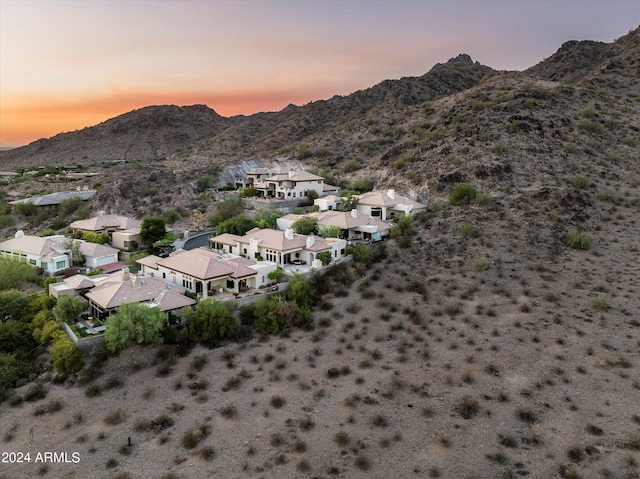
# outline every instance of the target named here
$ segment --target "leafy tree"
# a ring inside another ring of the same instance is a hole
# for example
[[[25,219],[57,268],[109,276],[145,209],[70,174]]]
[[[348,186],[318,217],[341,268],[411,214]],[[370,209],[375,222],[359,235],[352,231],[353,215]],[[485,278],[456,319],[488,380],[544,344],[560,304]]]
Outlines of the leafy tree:
[[[281,217],[283,213],[272,207],[258,209],[253,217],[257,227],[263,229],[265,228],[276,229],[277,225],[277,219]]]
[[[213,184],[213,181],[210,175],[204,175],[197,180],[197,188],[198,192],[203,192],[210,188],[212,188]]]
[[[78,210],[83,206],[83,202],[82,198],[76,196],[74,197],[68,198],[62,201],[59,206],[60,212],[65,216]]]
[[[206,298],[198,303],[195,311],[191,310],[187,310],[187,319],[189,332],[205,343],[212,344],[216,344],[219,340],[231,337],[235,331],[238,325],[233,313],[235,309],[235,303],[230,301],[226,302],[222,302],[212,298]]]
[[[281,277],[282,275],[283,270],[282,268],[278,266],[275,270],[268,273],[268,278],[273,281],[274,281]]]
[[[244,215],[239,215],[232,218],[226,220],[218,224],[216,228],[216,235],[227,233],[233,234],[241,236],[245,234],[250,230],[256,227],[254,220]]]
[[[242,196],[247,197],[255,197],[257,194],[257,190],[256,188],[252,186],[247,186],[242,192]]]
[[[0,323],[0,351],[11,351],[27,356],[27,352],[32,349],[35,345],[29,325],[25,322],[19,321],[9,321]]]
[[[353,195],[348,195],[350,196],[343,197],[341,208],[342,211],[350,211],[357,208],[358,203],[359,199],[357,196]]]
[[[356,195],[360,194],[359,193],[358,191],[350,189],[342,189],[340,192],[339,196],[342,197],[346,197]]]
[[[147,244],[151,245],[157,241],[164,239],[166,233],[166,223],[163,218],[153,217],[148,217],[143,219],[140,231],[140,236]]]
[[[37,235],[40,237],[46,237],[56,235],[57,232],[53,229],[47,229],[43,231],[42,231]]]
[[[5,319],[12,318],[18,321],[22,317],[26,309],[28,303],[30,299],[28,295],[21,291],[16,289],[8,289],[10,290],[0,291],[0,320],[4,321]]]
[[[17,380],[22,377],[26,377],[30,373],[30,368],[28,363],[15,357],[14,354],[2,352],[0,355],[0,396],[4,390],[15,387]]]
[[[81,353],[76,348],[75,344],[62,332],[58,332],[54,339],[52,347],[53,365],[59,372],[66,373],[74,373],[80,370],[84,364],[83,357]]]
[[[90,243],[101,244],[109,244],[111,239],[107,233],[85,232],[81,238]]]
[[[106,322],[105,341],[108,350],[112,353],[117,353],[124,349],[129,345],[133,343],[141,344],[158,343],[162,342],[162,337],[161,333],[166,324],[167,319],[166,314],[161,311],[158,307],[149,307],[145,304],[141,303],[123,303],[118,309],[117,314],[108,317]]]
[[[244,211],[244,207],[241,199],[231,199],[218,203],[217,208],[217,213],[209,217],[208,221],[210,225],[214,226],[228,219],[241,215]]]
[[[310,235],[315,229],[317,223],[316,219],[308,216],[305,216],[293,222],[292,229],[298,234]]]
[[[361,193],[367,192],[373,190],[373,185],[374,187],[373,180],[370,178],[358,178],[352,185],[352,189],[353,189]]]
[[[392,238],[396,238],[404,236],[411,233],[413,230],[413,220],[411,216],[402,216],[398,221],[396,225],[392,227],[390,231],[390,235]]]
[[[15,218],[9,215],[0,215],[0,228],[4,228],[15,225]]]
[[[339,227],[335,226],[323,226],[321,227],[320,228],[320,235],[324,238],[340,238],[342,233],[342,231]]]
[[[35,215],[37,212],[37,206],[30,202],[21,202],[13,205],[13,213],[21,215],[28,217]]]
[[[19,287],[27,282],[34,282],[37,276],[35,268],[27,264],[0,259],[0,290],[4,290]]]
[[[84,257],[80,251],[81,242],[77,240],[72,239],[65,244],[65,247],[69,249],[71,252],[72,261],[74,265],[84,265],[85,261],[86,261]]]
[[[322,251],[316,255],[316,258],[322,261],[322,264],[326,266],[327,265],[331,263],[332,259],[332,253],[329,251]]]
[[[180,219],[180,215],[176,210],[172,209],[165,212],[164,218],[167,224],[172,224],[179,220]]]
[[[293,302],[302,308],[311,308],[311,282],[304,276],[299,274],[295,274],[289,284],[289,288],[286,293],[286,299]]]
[[[87,309],[88,302],[80,297],[68,295],[62,295],[58,300],[57,304],[53,309],[54,312],[58,319],[64,322],[69,323],[74,321],[78,318],[79,314]]]
[[[366,244],[359,243],[355,246],[353,256],[354,254],[354,261],[365,264],[370,264],[372,260],[372,256],[371,252]]]

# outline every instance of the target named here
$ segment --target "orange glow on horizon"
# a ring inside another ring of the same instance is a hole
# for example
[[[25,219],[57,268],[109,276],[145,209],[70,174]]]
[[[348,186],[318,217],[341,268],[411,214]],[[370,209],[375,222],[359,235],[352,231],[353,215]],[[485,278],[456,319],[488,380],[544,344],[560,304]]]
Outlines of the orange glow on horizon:
[[[330,97],[334,94],[319,90],[314,91],[274,90],[268,91],[232,91],[223,93],[127,92],[118,92],[111,96],[102,96],[62,100],[48,96],[19,98],[13,97],[9,105],[3,105],[0,115],[0,145],[22,146],[39,139],[52,137],[60,133],[83,129],[100,123],[133,110],[156,105],[169,105],[188,106],[196,104],[204,104],[222,116],[249,115],[260,112],[281,110],[291,103],[300,105],[313,101]]]

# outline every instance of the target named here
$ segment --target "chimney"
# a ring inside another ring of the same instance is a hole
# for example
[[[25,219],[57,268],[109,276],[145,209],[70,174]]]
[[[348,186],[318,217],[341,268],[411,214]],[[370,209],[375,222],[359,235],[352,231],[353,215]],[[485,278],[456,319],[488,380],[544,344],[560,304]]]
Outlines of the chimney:
[[[353,218],[357,218],[357,209],[352,209],[350,212],[350,213]]]
[[[288,173],[288,178],[290,179],[294,177],[296,172],[295,171],[293,168],[289,168]]]
[[[306,248],[311,248],[315,242],[315,238],[313,234],[307,236],[306,243]]]
[[[129,278],[130,277],[129,273],[129,269],[128,267],[124,267],[121,272],[123,281],[127,281]]]
[[[132,280],[132,287],[136,289],[141,287],[142,283],[141,282],[141,278],[137,275],[133,275]]]
[[[293,240],[294,238],[294,233],[293,229],[289,228],[288,227],[285,231],[284,235],[287,240]]]
[[[388,189],[387,194],[387,196],[391,199],[395,199],[395,190],[393,189]]]
[[[98,216],[103,216],[107,213],[103,210],[101,210],[98,212]]]

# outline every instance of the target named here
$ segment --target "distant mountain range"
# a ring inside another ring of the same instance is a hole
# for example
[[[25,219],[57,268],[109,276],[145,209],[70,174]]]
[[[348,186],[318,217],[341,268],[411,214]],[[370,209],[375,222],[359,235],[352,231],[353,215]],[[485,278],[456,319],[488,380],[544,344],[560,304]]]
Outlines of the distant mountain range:
[[[364,90],[299,106],[290,105],[278,112],[226,118],[204,105],[182,107],[167,105],[141,108],[81,130],[58,135],[0,153],[0,168],[74,164],[99,166],[104,161],[126,160],[175,169],[184,168],[194,172],[213,172],[247,159],[265,162],[300,161],[346,184],[358,176],[372,176],[380,185],[400,184],[424,196],[437,193],[440,176],[457,169],[487,168],[498,160],[528,171],[537,164],[531,158],[543,160],[545,164],[563,163],[569,143],[590,159],[615,151],[624,157],[633,144],[639,144],[640,59],[639,28],[611,43],[573,41],[565,43],[555,54],[523,72],[497,71],[462,54],[434,67],[422,76],[387,80]],[[587,122],[595,129],[591,134]]]

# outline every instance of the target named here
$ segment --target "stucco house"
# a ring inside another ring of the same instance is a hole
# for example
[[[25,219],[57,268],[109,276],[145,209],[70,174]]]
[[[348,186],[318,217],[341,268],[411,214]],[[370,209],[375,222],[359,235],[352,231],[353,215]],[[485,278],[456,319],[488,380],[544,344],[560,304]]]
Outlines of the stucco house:
[[[331,252],[333,262],[340,260],[346,255],[346,240],[335,238],[325,239],[317,236],[296,234],[289,228],[284,231],[254,228],[242,236],[227,234],[211,237],[210,242],[212,250],[224,253],[229,253],[255,259],[261,258],[265,260],[273,262],[282,267],[288,264],[306,264],[313,265],[318,253],[324,251]]]
[[[355,209],[347,212],[333,211],[320,212],[311,214],[310,216],[316,218],[318,231],[322,233],[324,229],[331,227],[338,227],[342,232],[341,237],[351,240],[363,240],[379,241],[388,236],[391,229],[391,224],[380,219],[369,216]]]
[[[68,250],[60,243],[67,238],[61,235],[45,237],[26,235],[21,231],[17,231],[14,238],[12,238],[0,243],[0,257],[4,259],[25,263],[33,266],[42,268],[47,274],[53,274],[63,270],[71,266],[71,257],[67,254]]]
[[[61,235],[44,237],[25,235],[22,231],[18,231],[15,237],[0,243],[0,257],[29,264],[43,269],[46,273],[53,274],[70,267],[73,263],[71,247],[72,242],[79,242],[79,252],[83,256],[86,268],[95,269],[118,262],[118,250],[106,245],[100,245],[78,240],[72,240]]]
[[[96,190],[92,189],[86,189],[84,190],[77,190],[51,193],[51,194],[33,196],[10,202],[13,205],[20,203],[31,203],[36,206],[38,211],[46,211],[57,210],[62,202],[71,198],[79,198],[84,202],[88,201],[96,194]]]
[[[136,243],[141,246],[142,242],[140,234],[141,221],[127,216],[101,213],[97,216],[84,220],[78,220],[71,223],[70,228],[75,232],[82,232],[105,233],[110,236],[112,246],[121,249],[131,249]]]
[[[159,307],[161,311],[168,313],[178,311],[184,307],[193,305],[197,302],[185,295],[185,288],[142,274],[133,275],[126,269],[113,273],[95,285],[86,295],[89,304],[90,314],[98,319],[103,320],[116,312],[118,307],[124,303],[144,303],[151,307]]]
[[[107,275],[88,276],[81,274],[77,274],[63,279],[62,282],[53,283],[49,284],[49,295],[57,299],[58,298],[63,295],[71,295],[76,296],[85,293],[94,287],[100,282],[107,278]]]
[[[265,286],[270,282],[268,275],[278,267],[275,263],[266,261],[255,261],[235,255],[226,255],[203,249],[195,249],[187,251],[181,249],[172,253],[166,258],[150,255],[137,260],[144,274],[184,288],[205,298],[224,291],[238,293],[247,289],[253,289]]]
[[[386,191],[378,191],[370,192],[359,195],[356,209],[366,215],[384,220],[389,220],[407,215],[413,215],[422,211],[426,211],[427,206],[412,199],[402,195],[397,194],[392,188]]]

